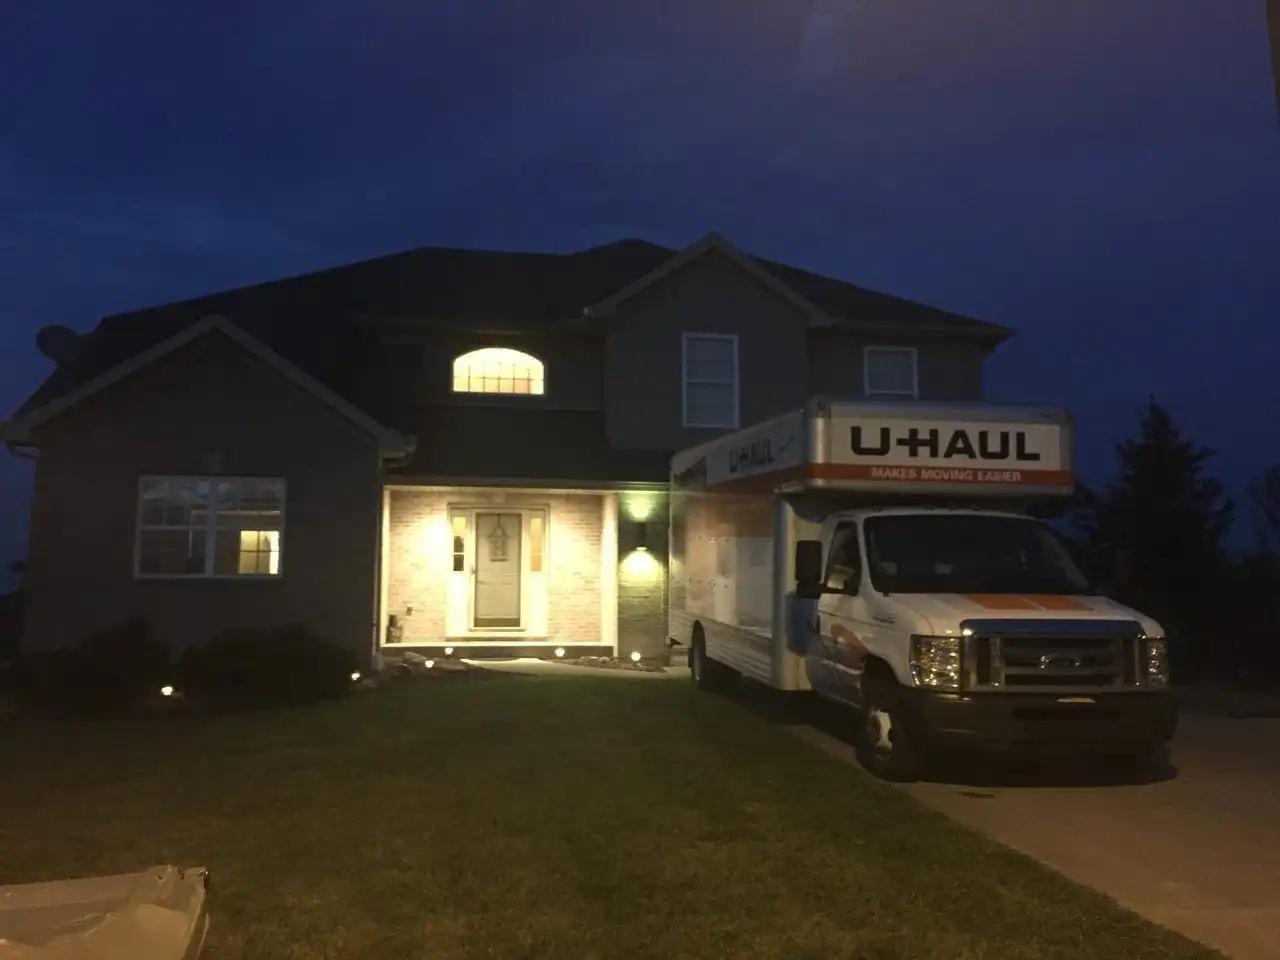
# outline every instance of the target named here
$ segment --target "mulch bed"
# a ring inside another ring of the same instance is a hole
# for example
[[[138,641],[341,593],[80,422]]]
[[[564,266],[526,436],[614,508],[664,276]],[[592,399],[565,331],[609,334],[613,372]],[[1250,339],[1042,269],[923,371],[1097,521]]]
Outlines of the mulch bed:
[[[554,662],[603,669],[655,673],[665,673],[666,669],[661,665],[643,662],[635,662],[607,657],[589,657],[567,658],[558,659]]]

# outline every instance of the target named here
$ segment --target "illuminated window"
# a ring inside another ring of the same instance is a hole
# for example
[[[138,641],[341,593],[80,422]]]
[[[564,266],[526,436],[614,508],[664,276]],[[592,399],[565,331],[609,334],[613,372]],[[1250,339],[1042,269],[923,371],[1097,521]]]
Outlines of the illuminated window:
[[[457,357],[453,362],[453,392],[458,393],[471,393],[525,395],[542,395],[545,391],[544,364],[534,357],[514,349],[492,347],[475,350]]]
[[[281,574],[281,560],[285,483],[283,479],[211,477],[143,477],[139,486],[135,572],[138,577],[231,578],[275,577]]]
[[[539,573],[543,571],[545,536],[545,522],[543,516],[535,515],[530,518],[530,572]]]
[[[452,572],[463,572],[465,568],[465,538],[467,526],[467,519],[465,515],[454,515],[451,522],[452,530]]]

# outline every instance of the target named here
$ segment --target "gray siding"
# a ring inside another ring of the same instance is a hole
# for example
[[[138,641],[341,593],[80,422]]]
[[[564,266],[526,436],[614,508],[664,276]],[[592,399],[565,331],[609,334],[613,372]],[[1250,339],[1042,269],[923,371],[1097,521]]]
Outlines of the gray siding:
[[[610,441],[620,446],[676,450],[714,437],[716,430],[687,429],[682,426],[682,332],[730,333],[739,335],[739,421],[744,426],[800,406],[808,394],[808,358],[805,316],[792,304],[775,294],[719,252],[709,252],[621,305],[617,314],[603,321],[611,326],[605,368],[606,427]]]
[[[980,345],[964,341],[910,333],[895,337],[880,335],[869,336],[852,332],[816,331],[810,337],[809,393],[848,397],[861,397],[864,393],[864,348],[868,346],[904,346],[917,348],[920,399],[928,401],[975,401],[982,400],[984,351]]]
[[[324,637],[368,655],[372,649],[382,479],[375,439],[223,336],[215,333],[177,351],[49,421],[33,437],[40,449],[32,513],[29,565],[25,581],[27,614],[24,644],[33,649],[65,646],[137,614],[148,619],[157,637],[178,647],[202,641],[224,628],[302,621]],[[138,581],[132,575],[139,474],[208,474],[282,476],[287,481],[282,577],[271,581]],[[220,461],[213,472],[207,467],[211,457]]]

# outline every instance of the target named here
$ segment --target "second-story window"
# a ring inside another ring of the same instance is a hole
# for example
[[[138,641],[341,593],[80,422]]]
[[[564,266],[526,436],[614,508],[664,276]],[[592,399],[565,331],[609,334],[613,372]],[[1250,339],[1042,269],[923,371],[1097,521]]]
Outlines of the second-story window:
[[[502,347],[489,347],[471,351],[454,358],[452,371],[453,392],[516,395],[543,395],[545,391],[545,377],[544,364],[535,357],[514,349]]]
[[[686,427],[732,429],[738,428],[738,343],[736,335],[723,334],[684,333],[683,338],[683,380],[682,389],[683,423]]]
[[[869,346],[864,349],[865,394],[868,398],[901,399],[918,399],[918,363],[917,352],[914,347],[886,346]]]

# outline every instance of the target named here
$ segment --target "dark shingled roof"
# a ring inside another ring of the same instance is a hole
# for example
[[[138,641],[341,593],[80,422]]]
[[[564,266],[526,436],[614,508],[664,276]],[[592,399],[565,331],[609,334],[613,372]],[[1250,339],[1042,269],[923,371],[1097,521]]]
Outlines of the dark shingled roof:
[[[75,361],[60,366],[22,406],[18,414],[38,408],[210,314],[219,313],[353,403],[361,404],[351,361],[369,347],[371,334],[353,321],[357,316],[418,317],[512,324],[548,323],[582,316],[583,309],[606,298],[665,263],[679,252],[644,240],[629,239],[569,254],[508,252],[429,247],[105,318],[94,330],[83,337]],[[1006,328],[928,307],[770,261],[758,260],[759,264],[834,319],[948,328],[998,341],[1010,334]]]

